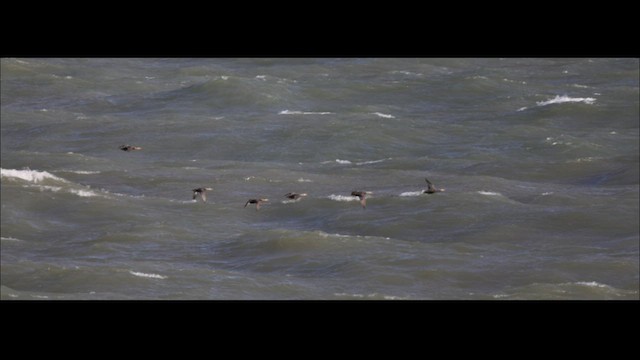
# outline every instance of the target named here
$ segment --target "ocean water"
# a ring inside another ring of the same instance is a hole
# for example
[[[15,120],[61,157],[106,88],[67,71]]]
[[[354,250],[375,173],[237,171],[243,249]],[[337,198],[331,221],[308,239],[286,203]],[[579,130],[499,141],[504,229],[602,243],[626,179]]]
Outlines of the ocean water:
[[[639,121],[639,59],[394,59],[390,58],[202,59],[94,59],[2,58],[1,63],[1,299],[321,299],[325,300],[480,299],[639,299]],[[364,210],[350,192],[355,190],[373,191]],[[192,188],[212,187],[206,203],[192,199]],[[425,177],[446,192],[425,195]],[[258,212],[253,205],[243,207],[249,198],[269,198]],[[306,192],[308,196],[298,201],[287,201],[287,192]],[[143,147],[141,151],[123,152],[118,146],[128,144]]]

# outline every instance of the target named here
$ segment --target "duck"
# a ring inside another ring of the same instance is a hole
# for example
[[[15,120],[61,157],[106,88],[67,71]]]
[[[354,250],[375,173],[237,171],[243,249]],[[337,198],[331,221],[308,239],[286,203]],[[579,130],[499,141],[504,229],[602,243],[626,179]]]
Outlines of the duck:
[[[366,191],[352,191],[351,194],[351,196],[355,196],[359,198],[360,200],[361,206],[362,204],[363,209],[366,208],[366,201],[367,195],[372,194],[372,192]]]
[[[433,184],[426,178],[425,179],[426,183],[428,184],[428,188],[425,190],[423,190],[423,193],[426,194],[433,194],[439,192],[443,192],[446,190],[443,188],[441,189],[435,188]]]
[[[250,199],[244,204],[245,209],[248,204],[255,204],[256,206],[256,211],[258,211],[259,210],[262,203],[267,202],[270,200],[265,198],[261,198],[259,199]]]
[[[121,145],[119,148],[120,150],[127,151],[142,150],[142,147],[127,145]]]
[[[210,191],[214,189],[207,187],[200,187],[202,188],[197,188],[192,190],[193,192],[193,200],[195,200],[199,194],[203,201],[204,202],[206,202],[206,191]]]

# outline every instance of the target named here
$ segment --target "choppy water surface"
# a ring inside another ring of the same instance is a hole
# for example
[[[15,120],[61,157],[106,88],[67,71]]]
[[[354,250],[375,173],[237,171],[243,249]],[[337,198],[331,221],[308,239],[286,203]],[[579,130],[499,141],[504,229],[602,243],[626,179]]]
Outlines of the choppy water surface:
[[[639,299],[639,59],[3,59],[1,65],[1,299]],[[350,193],[354,190],[373,191],[365,210]],[[211,187],[207,203],[192,200],[192,188]],[[447,191],[431,195],[421,194],[426,178]],[[258,211],[245,201],[261,197],[271,200]],[[298,202],[288,201],[283,195],[291,191],[310,194]],[[117,148],[124,143],[143,147],[142,151],[124,152]]]

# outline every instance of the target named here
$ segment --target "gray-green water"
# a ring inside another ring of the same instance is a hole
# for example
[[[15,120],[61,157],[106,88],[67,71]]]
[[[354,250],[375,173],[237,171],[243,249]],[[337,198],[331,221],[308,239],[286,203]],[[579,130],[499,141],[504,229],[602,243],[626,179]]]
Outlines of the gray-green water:
[[[1,299],[639,299],[639,59],[6,59],[1,59]],[[206,203],[191,201],[193,187],[213,187]],[[425,176],[447,192],[421,196]],[[364,210],[350,192],[354,190],[374,191]],[[258,211],[244,202],[259,196],[272,200]],[[287,202],[283,195],[291,191],[310,194],[299,202]],[[125,143],[144,147],[142,151],[124,152],[117,148]]]

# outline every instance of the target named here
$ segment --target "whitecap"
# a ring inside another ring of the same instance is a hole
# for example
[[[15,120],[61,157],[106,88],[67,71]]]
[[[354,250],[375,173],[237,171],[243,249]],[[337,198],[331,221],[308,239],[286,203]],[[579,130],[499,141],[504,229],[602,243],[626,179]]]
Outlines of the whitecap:
[[[374,112],[371,114],[376,115],[383,118],[391,118],[391,119],[395,118],[395,116],[388,114],[386,114],[378,112]]]
[[[6,237],[0,237],[0,240],[3,241],[21,242],[24,240],[16,239],[18,238]]]
[[[605,288],[609,288],[610,286],[593,281],[591,282],[578,282],[574,283],[577,285],[581,285],[591,287]]]
[[[527,107],[522,107],[517,110],[518,112],[523,111],[529,108]]]
[[[357,294],[339,293],[334,293],[335,296],[345,297],[347,296],[349,297],[364,298],[364,295],[362,294]]]
[[[322,115],[335,114],[332,112],[317,112],[297,111],[292,111],[287,109],[287,110],[280,111],[278,114],[281,115]]]
[[[597,100],[594,98],[573,98],[566,95],[561,96],[557,95],[552,99],[548,99],[550,100],[537,102],[535,103],[539,106],[546,106],[552,104],[557,104],[571,102],[582,102],[586,104],[592,104]]]
[[[328,198],[335,201],[360,201],[358,197],[352,196],[348,196],[331,194],[326,198]]]
[[[90,190],[74,189],[70,189],[70,192],[79,196],[84,197],[89,197],[98,196],[100,195]]]
[[[423,74],[421,73],[416,73],[404,70],[395,70],[390,72],[393,74],[400,74],[410,76],[423,76]]]
[[[48,172],[44,171],[40,171],[27,169],[23,170],[9,169],[0,169],[0,177],[3,177],[11,179],[15,179],[15,178],[27,181],[36,183],[44,181],[46,179],[50,179],[59,181],[64,182],[69,182],[62,178],[56,176]]]
[[[139,272],[129,271],[129,273],[135,276],[151,278],[161,279],[165,279],[168,277],[157,274],[149,273],[145,273]]]
[[[255,78],[258,79],[265,81],[266,79],[266,75],[256,75]]]
[[[340,164],[352,164],[352,162],[348,160],[345,160],[337,159],[334,161]]]
[[[497,192],[483,191],[478,191],[477,193],[482,195],[491,196],[502,196],[502,194]]]
[[[384,159],[376,160],[360,162],[356,163],[356,165],[364,165],[378,163],[388,160],[392,159],[390,158],[386,158]]]
[[[99,174],[102,172],[98,171],[91,171],[73,170],[60,170],[57,172],[66,172],[78,174]]]
[[[26,185],[23,187],[35,187],[39,189],[41,191],[46,190],[54,192],[57,192],[61,190],[63,188],[61,187],[56,186],[38,185]]]
[[[313,181],[309,179],[305,179],[301,177],[298,180],[297,178],[297,182],[313,182]]]
[[[407,197],[420,196],[423,194],[423,191],[414,191],[412,192],[404,192],[399,195],[399,196],[403,197]]]

